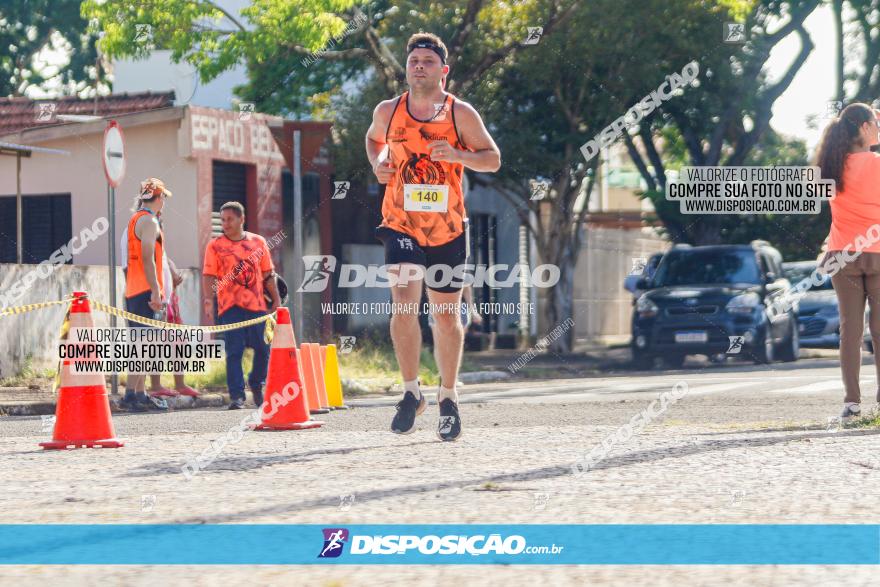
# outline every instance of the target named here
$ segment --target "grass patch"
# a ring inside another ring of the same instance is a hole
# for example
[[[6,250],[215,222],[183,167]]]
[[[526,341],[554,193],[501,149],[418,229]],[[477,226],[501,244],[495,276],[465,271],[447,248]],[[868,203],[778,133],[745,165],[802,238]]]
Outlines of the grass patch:
[[[388,389],[396,383],[401,383],[401,376],[393,347],[387,334],[377,334],[358,338],[355,347],[349,354],[339,354],[340,374],[342,379],[354,380],[368,388],[375,389]],[[419,378],[423,386],[439,386],[440,378],[433,349],[426,345],[421,347]],[[478,367],[468,360],[465,354],[459,371],[465,372],[474,370]]]
[[[864,416],[847,424],[845,428],[849,429],[852,428],[880,428],[880,414],[873,414]]]
[[[340,378],[354,380],[370,388],[377,388],[388,389],[394,384],[400,382],[400,374],[395,354],[391,343],[371,338],[358,338],[355,348],[348,354],[339,354]],[[434,357],[430,348],[423,346],[421,351],[419,377],[423,385],[439,385],[439,375]]]
[[[30,355],[24,361],[21,369],[17,374],[7,378],[0,379],[0,387],[30,387],[37,386],[42,387],[46,382],[54,379],[57,373],[56,368],[40,368],[35,366]]]

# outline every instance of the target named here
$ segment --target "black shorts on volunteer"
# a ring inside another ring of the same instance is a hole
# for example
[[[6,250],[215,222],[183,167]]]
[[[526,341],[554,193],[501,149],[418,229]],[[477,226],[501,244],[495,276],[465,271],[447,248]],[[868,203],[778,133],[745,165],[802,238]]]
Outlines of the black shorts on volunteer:
[[[145,318],[154,319],[155,312],[150,308],[149,303],[151,296],[151,290],[147,291],[125,299],[126,310],[129,312]],[[137,327],[148,328],[149,326],[135,322],[131,320],[127,320],[128,327],[133,328]]]
[[[415,238],[405,233],[394,230],[384,226],[378,226],[375,232],[376,238],[383,243],[385,252],[385,264],[390,265],[405,263],[410,263],[422,266],[429,272],[432,266],[439,265],[446,265],[452,268],[465,264],[469,254],[469,246],[467,230],[447,243],[437,246],[420,246]],[[461,290],[463,285],[460,279],[453,279],[451,284],[436,287],[426,286],[431,290],[443,293],[453,293]]]

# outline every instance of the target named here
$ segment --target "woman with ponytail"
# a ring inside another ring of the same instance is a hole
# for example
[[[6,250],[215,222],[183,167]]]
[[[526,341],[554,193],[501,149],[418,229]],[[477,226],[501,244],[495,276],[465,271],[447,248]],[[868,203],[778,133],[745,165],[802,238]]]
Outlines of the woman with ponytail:
[[[880,132],[875,111],[867,104],[855,103],[846,107],[826,129],[816,159],[823,179],[834,179],[836,183],[836,196],[831,202],[832,222],[828,240],[828,249],[820,266],[832,258],[840,259],[843,253],[846,260],[832,276],[832,282],[838,299],[840,320],[840,335],[839,354],[845,391],[843,419],[861,415],[859,377],[866,300],[870,308],[870,329],[876,352],[874,356],[878,378],[880,382],[880,245],[874,225],[880,224],[880,156],[869,149],[880,142]],[[864,242],[870,245],[860,250],[855,247],[856,242]],[[880,403],[880,391],[876,397]]]

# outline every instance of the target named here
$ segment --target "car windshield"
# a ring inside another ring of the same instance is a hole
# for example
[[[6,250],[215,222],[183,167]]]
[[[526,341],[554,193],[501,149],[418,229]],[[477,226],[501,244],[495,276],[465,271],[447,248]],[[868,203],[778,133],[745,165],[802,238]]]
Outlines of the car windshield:
[[[666,255],[658,268],[653,280],[655,286],[662,287],[681,285],[712,284],[761,284],[761,276],[754,251],[748,250],[731,250],[716,249],[708,250],[673,251]]]
[[[784,267],[783,270],[785,276],[793,286],[806,279],[810,285],[809,290],[833,290],[831,279],[826,275],[822,276],[823,280],[821,286],[813,286],[811,278],[812,274],[816,269],[816,264],[791,267]]]

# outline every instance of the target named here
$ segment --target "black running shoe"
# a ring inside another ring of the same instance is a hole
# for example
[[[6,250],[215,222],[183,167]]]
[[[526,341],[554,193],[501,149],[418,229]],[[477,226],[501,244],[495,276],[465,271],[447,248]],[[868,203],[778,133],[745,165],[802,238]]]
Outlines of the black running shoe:
[[[227,410],[237,410],[245,408],[245,399],[233,399],[230,403]]]
[[[262,406],[264,399],[262,389],[253,389],[252,392],[254,405],[258,408]]]
[[[446,398],[439,403],[439,410],[440,414],[438,426],[438,435],[441,440],[446,441],[455,441],[460,437],[462,432],[458,406],[453,400]]]
[[[146,406],[145,406],[139,402],[137,396],[133,393],[130,394],[126,393],[119,401],[119,407],[127,411],[134,412],[139,412],[146,411]]]
[[[413,431],[416,417],[422,413],[427,408],[427,402],[424,394],[419,401],[412,392],[408,391],[404,395],[403,399],[397,403],[396,407],[397,411],[391,425],[392,432],[399,434],[408,434]]]

